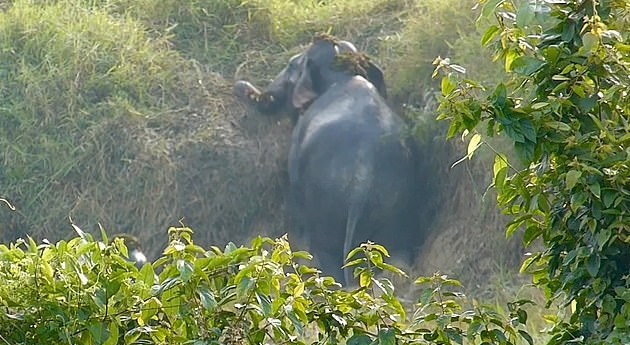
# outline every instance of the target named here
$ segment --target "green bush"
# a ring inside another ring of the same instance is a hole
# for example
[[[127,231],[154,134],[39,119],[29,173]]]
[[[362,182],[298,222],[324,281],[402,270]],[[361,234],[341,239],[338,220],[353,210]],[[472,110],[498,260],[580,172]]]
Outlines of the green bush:
[[[539,240],[545,247],[523,263],[522,271],[532,275],[533,282],[545,292],[548,302],[572,307],[569,319],[555,318],[548,344],[584,343],[589,344],[624,344],[630,342],[630,282],[628,275],[630,258],[628,178],[628,130],[626,109],[629,105],[626,91],[630,85],[630,46],[627,32],[630,13],[627,3],[589,1],[548,3],[545,11],[536,12],[529,2],[481,1],[483,15],[499,19],[484,34],[483,43],[494,48],[495,56],[502,62],[509,76],[504,83],[489,86],[490,95],[486,97],[485,85],[458,76],[459,67],[442,60],[439,68],[445,72],[442,84],[441,118],[450,120],[449,137],[471,132],[469,155],[473,153],[486,136],[503,135],[513,143],[520,164],[515,164],[504,154],[496,153],[493,185],[497,191],[499,204],[512,219],[507,228],[508,237],[521,228],[527,246]]]
[[[531,339],[522,328],[528,315],[521,307],[528,302],[520,301],[510,305],[510,315],[503,316],[483,306],[465,311],[459,282],[438,274],[431,278],[419,278],[416,283],[425,287],[413,316],[409,318],[391,282],[375,275],[380,269],[400,271],[384,262],[388,252],[382,247],[368,242],[350,253],[360,286],[353,290],[345,290],[330,277],[321,276],[317,270],[296,262],[311,259],[307,252],[293,252],[285,239],[255,238],[249,248],[229,244],[223,251],[214,246],[207,250],[193,244],[191,229],[174,227],[169,230],[170,243],[160,259],[138,268],[128,260],[127,248],[121,237],[110,241],[102,231],[103,241],[98,241],[75,226],[78,237],[65,241],[38,244],[31,240],[0,246],[0,341],[9,344],[39,344],[62,343],[98,344],[255,344],[267,343],[368,344],[461,344],[464,340],[476,343],[515,344],[518,339]]]

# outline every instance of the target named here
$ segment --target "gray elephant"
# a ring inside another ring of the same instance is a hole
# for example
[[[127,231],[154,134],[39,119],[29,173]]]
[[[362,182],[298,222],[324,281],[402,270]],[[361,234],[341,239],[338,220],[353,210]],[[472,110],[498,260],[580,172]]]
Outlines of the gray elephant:
[[[340,278],[344,257],[353,248],[362,242],[369,240],[385,245],[395,257],[409,262],[421,239],[417,229],[415,166],[416,153],[414,142],[406,136],[405,123],[390,108],[385,101],[386,89],[382,72],[367,56],[357,51],[353,44],[325,35],[316,38],[304,52],[291,58],[288,64],[265,90],[261,92],[247,81],[237,81],[233,92],[242,101],[262,113],[269,114],[282,113],[291,115],[295,121],[288,160],[289,187],[288,210],[302,238],[306,238],[312,252],[319,260],[323,270]],[[351,282],[350,273],[346,269],[345,276],[346,283]]]

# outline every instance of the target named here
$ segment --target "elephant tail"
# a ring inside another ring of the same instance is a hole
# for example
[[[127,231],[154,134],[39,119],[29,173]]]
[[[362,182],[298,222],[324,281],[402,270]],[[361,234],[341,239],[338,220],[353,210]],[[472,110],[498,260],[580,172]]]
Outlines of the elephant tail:
[[[347,255],[353,248],[355,238],[354,238],[360,218],[362,217],[366,207],[374,178],[374,165],[369,153],[369,149],[365,148],[358,151],[356,158],[354,168],[354,173],[350,185],[348,204],[348,212],[346,220],[346,224],[343,254],[344,262]],[[351,269],[344,269],[344,279],[347,286],[353,281]]]

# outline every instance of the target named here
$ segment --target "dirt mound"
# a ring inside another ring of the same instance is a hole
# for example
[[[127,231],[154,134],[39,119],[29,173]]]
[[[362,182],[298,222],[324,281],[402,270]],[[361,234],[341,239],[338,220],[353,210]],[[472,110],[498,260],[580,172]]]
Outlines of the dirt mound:
[[[188,107],[169,114],[164,114],[155,126],[149,121],[144,128],[136,128],[131,136],[138,150],[127,171],[115,177],[120,183],[138,187],[129,189],[129,198],[110,197],[116,205],[116,212],[110,213],[121,218],[111,221],[119,226],[118,231],[136,236],[151,257],[158,256],[165,243],[165,231],[168,226],[182,224],[194,228],[196,242],[203,246],[215,245],[222,246],[229,242],[244,243],[255,235],[280,236],[284,231],[283,192],[284,160],[289,135],[288,122],[278,123],[270,119],[253,119],[231,96],[232,82],[210,71],[203,71],[197,66],[196,84],[189,94],[200,98],[192,97]],[[129,210],[127,218],[121,210]],[[163,121],[166,115],[173,121]],[[102,200],[102,196],[91,199]]]
[[[182,202],[180,210],[183,222],[195,229],[197,240],[202,244],[222,245],[230,241],[243,244],[248,238],[258,235],[279,236],[284,233],[283,191],[288,140],[290,136],[289,121],[277,122],[269,118],[256,118],[233,99],[231,93],[233,83],[215,75],[206,80],[206,90],[214,90],[207,94],[208,106],[204,110],[212,119],[196,136],[197,140],[181,145],[175,154],[177,161],[178,200]]]

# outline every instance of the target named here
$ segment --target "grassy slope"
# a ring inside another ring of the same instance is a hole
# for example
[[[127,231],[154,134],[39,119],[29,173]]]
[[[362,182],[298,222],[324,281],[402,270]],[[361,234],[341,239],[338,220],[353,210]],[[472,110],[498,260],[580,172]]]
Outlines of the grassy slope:
[[[0,209],[0,233],[5,240],[26,234],[54,239],[70,236],[69,217],[86,229],[94,229],[99,222],[110,232],[127,232],[137,236],[151,255],[161,250],[165,226],[181,221],[197,229],[200,244],[238,242],[254,233],[282,234],[282,186],[288,124],[278,125],[248,116],[230,97],[231,79],[240,75],[263,85],[314,33],[326,31],[352,41],[369,52],[384,66],[395,105],[407,102],[406,116],[417,120],[419,137],[425,148],[427,180],[434,189],[426,194],[441,196],[427,201],[426,214],[437,214],[433,236],[423,251],[421,270],[426,272],[438,269],[457,274],[469,283],[487,275],[503,262],[515,262],[512,247],[506,248],[500,226],[503,221],[493,210],[491,197],[478,201],[488,181],[484,162],[449,169],[462,150],[443,142],[443,128],[432,120],[433,115],[425,105],[433,56],[453,53],[451,47],[468,47],[477,37],[468,11],[473,1],[347,0],[318,5],[315,1],[259,0],[242,3],[238,0],[169,0],[33,1],[17,0],[0,15],[0,73],[3,77],[0,93],[5,101],[0,109],[0,146],[2,150],[0,178],[1,196],[10,200],[18,210]],[[478,55],[477,51],[458,54],[464,58]]]

